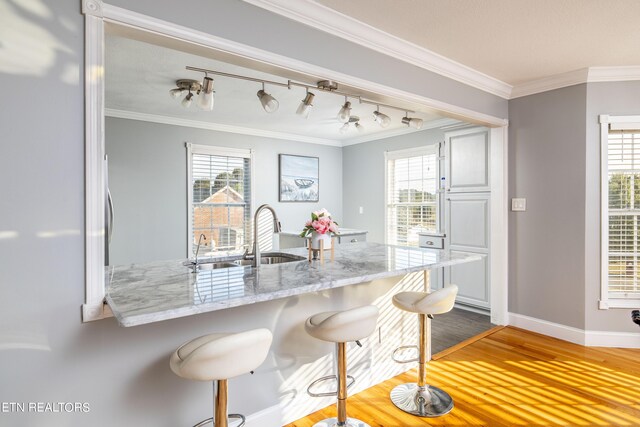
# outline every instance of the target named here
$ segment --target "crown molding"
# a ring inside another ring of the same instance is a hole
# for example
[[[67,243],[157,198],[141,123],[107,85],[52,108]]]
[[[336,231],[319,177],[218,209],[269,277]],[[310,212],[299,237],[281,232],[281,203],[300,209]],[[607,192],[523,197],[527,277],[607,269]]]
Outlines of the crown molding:
[[[153,114],[142,113],[124,110],[105,108],[105,116],[110,117],[128,119],[163,124],[187,127],[201,129],[248,135],[277,139],[323,145],[342,147],[342,142],[335,140],[305,136],[294,134],[256,129],[238,126],[220,124]]]
[[[621,66],[619,67],[590,67],[588,73],[588,82],[607,82],[640,80],[640,66]]]
[[[404,135],[431,129],[439,128],[456,124],[462,123],[458,120],[447,118],[443,118],[423,123],[425,124],[421,129],[405,128],[396,129],[382,133],[378,133],[351,138],[343,141],[342,146],[344,147],[382,139],[390,138],[395,136]]]
[[[508,99],[511,94],[512,86],[504,82],[429,50],[378,29],[311,0],[242,0],[248,3],[314,28],[342,38],[400,60],[503,98]]]
[[[514,87],[510,99],[512,99],[535,94],[561,88],[579,84],[586,83],[588,79],[589,69],[585,68],[564,73],[562,73],[523,83]]]
[[[517,98],[543,92],[579,84],[588,83],[628,81],[635,81],[640,80],[640,66],[621,66],[619,67],[590,67],[559,74],[531,81],[518,85],[514,86],[510,99]]]

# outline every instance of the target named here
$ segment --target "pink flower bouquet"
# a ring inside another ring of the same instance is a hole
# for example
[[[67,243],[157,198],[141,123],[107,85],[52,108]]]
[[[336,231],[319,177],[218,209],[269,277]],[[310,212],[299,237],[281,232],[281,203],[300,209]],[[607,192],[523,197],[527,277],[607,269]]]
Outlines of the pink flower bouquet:
[[[303,230],[300,235],[300,237],[306,237],[314,232],[321,234],[331,233],[335,234],[339,234],[338,227],[338,223],[333,220],[330,213],[325,208],[311,213],[311,219],[306,222]]]

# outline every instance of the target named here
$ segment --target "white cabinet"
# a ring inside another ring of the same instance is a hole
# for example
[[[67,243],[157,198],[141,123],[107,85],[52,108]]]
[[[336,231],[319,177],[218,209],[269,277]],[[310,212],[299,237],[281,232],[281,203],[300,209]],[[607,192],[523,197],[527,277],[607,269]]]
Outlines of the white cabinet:
[[[485,128],[474,128],[446,134],[446,167],[447,192],[489,192],[490,188],[489,130]]]
[[[444,269],[444,282],[458,285],[459,289],[457,301],[469,305],[484,309],[490,308],[490,176],[490,147],[489,130],[485,128],[471,128],[445,134],[445,158],[446,182],[444,210],[445,228],[447,239],[447,248],[453,252],[460,251],[482,254],[484,260],[450,267]]]

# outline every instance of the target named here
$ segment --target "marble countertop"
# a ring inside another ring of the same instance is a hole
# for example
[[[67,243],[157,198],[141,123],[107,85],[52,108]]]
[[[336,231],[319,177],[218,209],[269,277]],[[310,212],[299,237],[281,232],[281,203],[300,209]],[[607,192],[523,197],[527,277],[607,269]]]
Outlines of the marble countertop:
[[[249,266],[202,270],[194,273],[183,264],[185,260],[161,261],[139,264],[106,267],[107,302],[120,324],[127,327],[224,309],[301,294],[366,282],[376,279],[398,276],[427,269],[452,265],[481,259],[482,255],[441,250],[402,247],[365,242],[336,246],[334,260],[330,261],[328,251],[324,262],[307,260],[273,265],[263,265],[257,270]],[[303,248],[295,248],[281,251],[306,257],[307,251]]]
[[[359,234],[366,234],[369,232],[365,230],[352,229],[348,228],[340,228],[339,231],[339,236],[349,236]],[[281,234],[291,236],[299,236],[301,232],[301,230],[296,232],[296,231],[285,230],[278,233]]]

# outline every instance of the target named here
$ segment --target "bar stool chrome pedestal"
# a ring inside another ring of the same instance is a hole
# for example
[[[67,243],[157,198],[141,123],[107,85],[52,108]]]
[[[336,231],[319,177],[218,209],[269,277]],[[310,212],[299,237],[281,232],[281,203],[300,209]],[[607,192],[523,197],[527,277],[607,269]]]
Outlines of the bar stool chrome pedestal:
[[[430,352],[429,322],[433,315],[449,312],[453,307],[458,290],[457,285],[450,285],[433,293],[419,292],[402,292],[393,296],[393,304],[400,309],[418,314],[419,322],[419,333],[418,378],[417,383],[409,383],[396,386],[390,393],[391,400],[398,408],[408,413],[422,417],[435,417],[447,414],[453,409],[453,401],[449,394],[439,388],[426,384],[426,370],[427,356]]]
[[[203,420],[193,427],[199,427],[213,422],[215,427],[228,427],[228,418],[236,418],[242,420],[236,427],[244,426],[245,418],[242,414],[227,414],[228,379],[251,372],[263,363],[268,353],[272,340],[272,333],[267,329],[255,329],[238,333],[216,333],[203,336],[192,340],[179,347],[172,355],[170,361],[170,368],[177,375],[183,378],[200,381],[213,381],[214,395],[214,417]]]
[[[379,310],[376,306],[369,305],[344,311],[335,311],[319,313],[308,318],[305,324],[305,330],[312,336],[321,340],[336,343],[337,359],[337,373],[336,377],[338,385],[336,392],[328,393],[314,393],[309,390],[317,383],[334,377],[335,376],[323,377],[313,382],[309,387],[308,391],[311,396],[337,396],[337,417],[325,419],[313,425],[316,427],[370,427],[366,423],[357,419],[347,417],[346,405],[347,393],[346,343],[352,341],[359,343],[360,340],[370,335],[375,331]],[[350,381],[353,378],[349,376]]]

